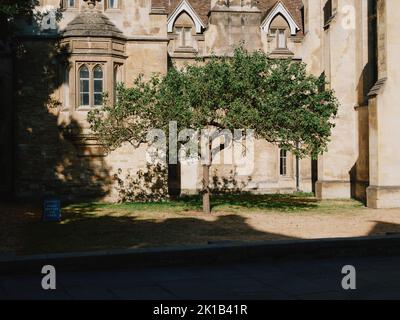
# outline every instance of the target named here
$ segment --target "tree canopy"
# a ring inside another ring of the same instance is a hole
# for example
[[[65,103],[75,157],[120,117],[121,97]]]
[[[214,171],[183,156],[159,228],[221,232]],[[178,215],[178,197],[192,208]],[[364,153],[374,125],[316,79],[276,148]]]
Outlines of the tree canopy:
[[[124,142],[139,144],[145,142],[146,133],[153,128],[168,130],[169,121],[177,121],[179,128],[201,129],[210,125],[224,129],[236,129],[243,128],[254,129],[257,137],[279,145],[284,148],[300,156],[317,155],[326,150],[334,124],[333,120],[337,113],[338,103],[332,90],[325,90],[325,79],[306,73],[306,64],[286,59],[273,60],[261,52],[249,53],[239,47],[233,57],[213,57],[206,63],[196,63],[181,70],[170,69],[165,76],[156,74],[148,82],[139,77],[133,86],[128,88],[120,85],[117,91],[117,98],[115,103],[108,101],[102,109],[94,109],[88,117],[93,130],[99,134],[99,138],[110,148],[116,148]]]
[[[8,38],[12,35],[15,30],[15,18],[28,18],[32,17],[34,7],[40,3],[36,0],[2,0],[0,3],[0,39],[4,40]]]
[[[176,121],[179,130],[184,128],[198,130],[211,126],[220,129],[253,129],[256,137],[277,144],[282,148],[295,154],[300,157],[316,156],[327,149],[338,108],[338,102],[332,90],[325,89],[325,79],[307,73],[306,64],[288,59],[271,59],[263,52],[248,52],[242,48],[238,48],[232,57],[211,57],[207,62],[199,61],[182,69],[171,68],[166,75],[155,75],[146,81],[140,76],[131,87],[118,86],[116,102],[107,101],[103,108],[93,110],[88,117],[91,127],[98,135],[100,140],[110,149],[116,148],[126,141],[136,145],[145,143],[147,132],[152,129],[160,129],[168,132],[169,121]]]

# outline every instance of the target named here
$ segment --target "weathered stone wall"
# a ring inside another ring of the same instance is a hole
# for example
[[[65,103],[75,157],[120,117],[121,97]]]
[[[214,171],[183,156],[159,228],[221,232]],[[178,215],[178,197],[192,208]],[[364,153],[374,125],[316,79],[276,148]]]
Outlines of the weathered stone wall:
[[[360,167],[355,175],[359,153],[359,144],[366,145],[362,140],[365,136],[365,132],[358,133],[356,105],[358,107],[358,88],[361,75],[367,61],[367,57],[363,56],[363,46],[366,35],[363,31],[367,17],[363,3],[359,1],[347,0],[334,1],[333,17],[325,25],[323,13],[326,1],[307,1],[306,6],[307,18],[308,22],[303,49],[303,54],[311,72],[317,75],[324,74],[339,100],[340,106],[331,141],[328,147],[328,152],[318,158],[318,172],[319,180],[317,184],[317,195],[322,198],[350,198],[352,194],[352,184],[357,179],[365,178],[362,172],[364,168]],[[361,113],[360,119],[366,120]],[[362,161],[358,163],[362,166]]]
[[[80,158],[74,145],[64,138],[58,125],[58,118],[60,107],[60,101],[57,91],[61,84],[61,80],[58,68],[58,57],[57,42],[48,40],[32,40],[23,42],[25,52],[18,60],[16,64],[17,85],[16,110],[16,192],[19,197],[36,197],[56,193],[67,198],[78,198],[84,196],[101,196],[107,192],[109,177],[107,168],[102,158]]]
[[[206,54],[209,55],[213,53],[217,55],[231,55],[234,49],[242,43],[251,51],[262,49],[261,38],[261,31],[260,27],[261,23],[261,11],[248,12],[237,9],[226,8],[218,10],[214,9],[211,11],[209,24],[209,28],[205,34],[206,38]]]
[[[213,1],[211,5],[211,9],[207,28],[204,32],[204,49],[202,41],[198,41],[200,49],[196,55],[188,53],[178,55],[174,50],[174,46],[170,44],[169,53],[175,66],[180,67],[193,62],[194,56],[207,57],[213,54],[219,56],[229,56],[233,54],[234,49],[243,44],[246,49],[251,51],[258,50],[263,50],[268,53],[272,53],[276,48],[276,39],[260,28],[268,7],[270,8],[275,4],[262,1],[261,7],[249,1],[245,3],[240,1],[230,2],[228,6],[223,2]],[[250,176],[238,176],[238,169],[233,165],[214,164],[211,168],[211,176],[217,186],[233,190],[238,189],[258,193],[283,192],[293,192],[296,188],[296,159],[288,153],[288,173],[285,177],[279,175],[279,148],[264,141],[257,141],[254,162],[254,170]],[[202,169],[200,164],[184,163],[181,170],[182,174],[182,190],[186,193],[195,193],[201,190]],[[300,160],[300,189],[311,192],[311,159]],[[287,37],[288,55],[296,59],[302,60],[301,43],[303,35],[301,31],[298,35]],[[299,1],[286,1],[285,3],[295,14],[299,14]]]
[[[398,75],[396,64],[396,17],[392,13],[399,9],[396,0],[379,0],[381,13],[385,19],[380,30],[379,53],[380,78],[388,77],[381,91],[368,101],[367,94],[372,84],[373,73],[370,42],[372,32],[369,28],[367,2],[352,0],[334,0],[336,14],[328,26],[324,26],[323,15],[325,0],[304,0],[305,28],[287,39],[288,50],[293,58],[305,61],[310,72],[316,75],[325,74],[341,105],[328,152],[319,157],[317,193],[321,198],[354,198],[365,199],[367,186],[371,183],[368,200],[373,207],[396,205],[397,189],[400,184],[398,146],[397,93],[396,86]],[[27,51],[17,62],[16,135],[16,191],[19,196],[36,196],[55,192],[66,197],[93,196],[114,200],[118,198],[115,175],[121,179],[142,169],[146,169],[145,146],[136,150],[128,144],[106,156],[95,141],[87,138],[90,134],[86,119],[87,111],[76,110],[76,81],[73,77],[69,80],[69,98],[71,105],[65,108],[64,80],[59,68],[61,64],[54,37],[70,23],[81,10],[77,8],[64,11],[62,20],[58,22],[56,30],[34,33],[39,39],[23,40]],[[233,2],[229,8],[222,8],[213,0],[210,5],[203,0],[199,5],[199,17],[206,20],[209,7],[211,11],[206,29],[200,34],[193,34],[196,52],[176,52],[176,35],[167,32],[168,13],[158,9],[150,0],[120,0],[120,8],[104,11],[100,3],[97,8],[106,15],[123,34],[123,52],[116,58],[114,53],[104,53],[109,74],[114,61],[123,64],[122,75],[123,81],[130,86],[140,73],[147,78],[154,73],[165,73],[173,63],[180,67],[193,61],[197,54],[205,58],[210,54],[229,55],[242,40],[249,50],[261,49],[269,53],[273,52],[276,40],[259,27],[274,1],[263,1],[256,7],[250,2]],[[253,175],[249,177],[237,177],[233,166],[214,165],[211,170],[216,176],[217,182],[232,184],[233,177],[244,190],[255,192],[288,192],[296,189],[296,158],[288,154],[288,175],[282,178],[279,173],[279,151],[277,147],[262,141],[257,141]],[[189,193],[197,192],[201,183],[201,167],[183,163],[181,185],[183,191]],[[75,50],[63,57],[72,63],[82,61],[96,61],[101,53],[95,50],[94,39],[79,40],[88,43],[92,51],[87,51],[84,58]],[[300,189],[311,192],[311,159],[302,159],[300,163]],[[301,24],[299,0],[285,0],[284,4],[292,12],[297,24]],[[343,19],[347,19],[346,6],[352,6],[355,10],[354,27],[343,28]],[[72,123],[85,138],[68,136],[61,128]],[[41,4],[58,6],[60,0],[43,0]],[[106,87],[112,89],[112,81],[108,76]],[[159,0],[159,5],[165,5],[165,1]]]
[[[141,73],[148,78],[154,73],[165,73],[167,69],[167,60],[166,15],[150,15],[150,1],[121,1],[121,7],[117,10],[106,10],[105,13],[115,24],[123,29],[126,40],[115,44],[106,38],[70,38],[67,49],[60,49],[59,41],[50,37],[55,33],[51,30],[44,31],[35,40],[31,40],[27,30],[28,37],[22,39],[26,51],[18,60],[16,73],[18,78],[17,96],[16,161],[17,165],[16,188],[16,196],[39,198],[44,195],[55,194],[67,199],[94,197],[112,200],[118,200],[117,187],[118,179],[122,179],[130,173],[134,173],[146,167],[144,147],[136,149],[129,145],[125,145],[110,154],[105,154],[101,147],[90,136],[89,126],[86,120],[88,110],[77,108],[77,63],[96,63],[100,60],[105,66],[105,76],[104,88],[108,91],[112,91],[113,84],[113,62],[123,63],[122,78],[129,86]],[[63,12],[63,18],[58,23],[58,30],[63,30],[79,13],[80,9],[69,9]],[[70,66],[68,85],[66,85],[63,71],[65,64]],[[59,2],[49,1],[43,4],[57,6]],[[65,86],[68,90],[68,106],[65,96]],[[73,135],[65,128],[73,128]],[[117,53],[120,47],[124,48],[122,53]]]
[[[233,165],[224,164],[223,160],[226,158],[238,160],[237,154],[230,147],[220,153],[213,163],[210,170],[211,182],[211,187],[217,191],[241,191],[255,193],[290,193],[296,190],[296,157],[289,153],[287,155],[287,174],[283,176],[280,173],[280,167],[279,148],[271,143],[256,140],[254,146],[254,159],[249,158],[248,166],[243,166],[241,161],[233,161]],[[182,189],[184,193],[193,194],[202,189],[202,167],[200,163],[186,162],[181,164],[182,168]],[[311,181],[311,161],[308,159],[301,159],[299,164],[300,168],[300,190],[307,192],[311,192],[312,188]]]
[[[367,198],[368,206],[375,208],[394,208],[400,206],[400,126],[400,110],[399,106],[400,94],[398,88],[398,81],[400,74],[399,64],[398,64],[400,40],[396,33],[400,26],[400,21],[398,17],[398,13],[400,9],[400,2],[393,0],[378,0],[377,10],[378,22],[378,81],[370,95],[370,113],[369,117],[370,135],[370,186],[367,192]]]

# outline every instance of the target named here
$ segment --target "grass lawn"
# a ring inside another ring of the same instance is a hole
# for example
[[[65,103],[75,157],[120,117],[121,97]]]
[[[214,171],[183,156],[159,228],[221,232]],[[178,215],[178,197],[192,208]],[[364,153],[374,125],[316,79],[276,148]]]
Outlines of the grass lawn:
[[[361,236],[400,232],[400,210],[367,210],[361,203],[354,201],[320,201],[306,194],[293,195],[229,195],[212,197],[213,209],[212,215],[204,215],[201,210],[201,199],[197,197],[188,197],[177,200],[160,203],[134,203],[118,204],[92,203],[72,204],[63,207],[62,214],[63,218],[60,223],[41,223],[41,206],[6,204],[0,205],[0,253],[25,254],[97,250],[120,248],[132,248],[162,246],[184,244],[205,244],[209,242],[228,241],[253,241],[287,239],[302,239]]]

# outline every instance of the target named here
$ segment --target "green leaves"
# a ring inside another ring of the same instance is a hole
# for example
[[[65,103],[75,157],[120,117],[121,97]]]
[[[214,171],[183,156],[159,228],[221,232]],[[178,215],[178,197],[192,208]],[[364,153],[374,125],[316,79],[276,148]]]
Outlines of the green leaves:
[[[171,68],[165,76],[154,75],[148,82],[139,77],[132,88],[119,87],[116,104],[106,104],[102,110],[95,110],[90,113],[89,118],[92,128],[109,148],[114,148],[127,141],[137,144],[143,143],[148,131],[153,128],[162,129],[167,133],[169,121],[177,121],[179,130],[186,128],[191,129],[202,129],[208,126],[213,126],[222,129],[254,129],[257,137],[279,145],[301,157],[309,155],[315,156],[326,150],[339,103],[331,90],[321,90],[325,85],[325,79],[307,74],[305,64],[289,60],[272,60],[262,52],[250,53],[239,47],[232,58],[212,56],[207,63],[197,62],[181,70]]]
[[[1,0],[0,5],[0,40],[3,40],[9,38],[11,33],[15,32],[15,18],[25,18],[30,19],[33,15],[33,10],[35,6],[39,4],[39,0]]]

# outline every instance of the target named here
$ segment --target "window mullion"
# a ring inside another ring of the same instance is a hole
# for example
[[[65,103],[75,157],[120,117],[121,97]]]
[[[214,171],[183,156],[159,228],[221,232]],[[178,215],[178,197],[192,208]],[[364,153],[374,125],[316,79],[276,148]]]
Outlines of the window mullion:
[[[89,103],[90,107],[93,107],[94,105],[94,75],[93,77],[94,68],[92,67],[90,71],[90,78],[89,83],[90,81],[89,88]]]

